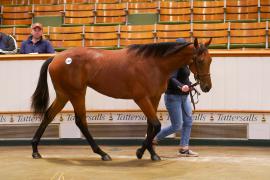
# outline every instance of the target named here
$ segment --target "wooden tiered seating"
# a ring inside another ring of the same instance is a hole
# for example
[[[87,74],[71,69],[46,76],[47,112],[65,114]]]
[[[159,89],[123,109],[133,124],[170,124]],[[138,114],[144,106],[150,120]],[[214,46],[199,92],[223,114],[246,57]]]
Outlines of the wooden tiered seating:
[[[120,46],[127,46],[133,44],[137,44],[154,43],[155,41],[155,37],[154,32],[155,26],[153,25],[133,25],[130,25],[126,26],[121,26],[120,29]]]
[[[60,2],[60,4],[65,4],[63,3],[70,4],[82,4],[97,3],[118,3],[122,1],[119,0],[59,0]]]
[[[266,22],[261,22],[263,23],[230,23],[230,39],[229,44],[230,42],[230,48],[246,48],[251,47],[262,48],[266,47]]]
[[[268,21],[268,24],[266,21],[266,26],[268,26],[266,32],[267,36],[265,37],[267,37],[266,42],[266,48],[268,49],[270,47],[269,42],[270,44],[270,34],[269,30],[270,26]]]
[[[95,1],[95,3],[119,3],[119,2],[122,2],[120,0],[92,0],[92,1]],[[93,3],[94,3],[94,2]]]
[[[33,12],[35,17],[38,16],[62,16],[64,9],[64,5],[62,4],[58,5],[34,5],[34,12]]]
[[[31,0],[0,0],[0,5],[29,5]]]
[[[193,21],[196,22],[224,22],[224,0],[214,1],[199,1],[197,0],[193,2]]]
[[[260,0],[259,6],[257,0],[226,0],[225,5],[223,0],[210,0],[206,1],[194,0],[191,8],[191,1],[175,1],[141,0],[8,0],[0,0],[2,7],[2,24],[9,25],[28,25],[32,24],[32,16],[51,16],[62,16],[64,12],[64,24],[73,25],[106,24],[126,24],[127,18],[127,14],[148,13],[159,13],[159,20],[160,24],[152,25],[136,25],[94,26],[50,27],[48,37],[55,48],[65,48],[77,46],[95,47],[102,48],[117,48],[134,44],[161,42],[175,42],[176,39],[181,37],[189,41],[196,36],[200,41],[205,41],[212,37],[211,47],[226,48],[267,47],[270,35],[266,28],[266,23],[243,23],[246,21],[270,20],[270,0]],[[31,32],[31,28],[1,28],[0,31],[14,36],[20,46],[21,41],[27,39]],[[47,28],[44,28],[44,34],[47,35]],[[232,23],[224,23],[224,21],[230,22]],[[18,4],[25,6],[16,6]]]
[[[46,4],[55,5],[60,3],[59,0],[30,0],[32,1],[32,5],[33,4],[45,5]]]
[[[260,0],[260,19],[264,21],[267,20],[269,20],[270,18],[270,1],[268,0]]]
[[[121,0],[121,2],[125,2],[136,3],[141,2],[139,3],[144,2],[142,3],[148,2],[152,2],[152,0]]]
[[[63,3],[70,4],[80,4],[89,3],[93,3],[91,2],[96,0],[59,0],[60,2],[60,4],[65,4]]]
[[[97,4],[96,5],[96,16],[95,23],[100,23],[125,24],[126,22],[126,3],[105,4],[103,4],[99,3]]]
[[[226,20],[229,21],[257,21],[258,19],[258,1],[256,0],[227,0],[226,3]]]
[[[95,5],[93,4],[66,4],[66,6],[64,18],[64,23],[67,24],[93,24],[94,22],[94,18],[95,14],[94,13]]]
[[[228,46],[228,23],[213,23],[207,24],[201,23],[199,24],[193,24],[193,38],[195,38],[196,37],[200,39],[198,40],[204,42],[209,40],[210,36],[211,37],[213,38],[210,47],[213,48],[222,48],[226,49]]]
[[[161,1],[160,4],[159,9],[160,7],[159,17],[159,21],[162,22],[166,22],[170,23],[175,22],[180,23],[178,22],[185,23],[190,22],[191,18],[191,10],[190,1],[183,1],[179,2],[171,1]]]
[[[5,25],[28,25],[32,24],[32,13],[31,15],[32,7],[30,6],[3,6],[2,9],[2,24]]]
[[[145,3],[140,2],[138,3],[128,3],[128,14],[132,14],[145,13],[158,13],[157,8],[158,10],[158,3],[156,2],[143,2]]]
[[[119,26],[117,25],[115,26],[86,26],[84,30],[85,32],[84,37],[85,41],[84,46],[87,47],[106,48],[118,48],[119,46],[118,38],[119,32]]]
[[[31,33],[31,28],[27,27],[28,28],[16,28],[15,31],[15,38],[17,42],[18,47],[22,47],[21,46],[22,41],[23,41],[27,40],[29,36]]]
[[[3,27],[5,28],[0,27],[0,32],[10,35],[14,35],[15,31],[14,33],[15,30],[15,27]]]
[[[184,38],[188,41],[192,40],[191,39],[191,35],[190,33],[191,29],[191,25],[189,24],[157,24],[156,27],[156,36],[157,42],[175,42],[177,38]]]
[[[32,7],[30,6],[3,6],[2,9],[2,24],[5,25],[28,25],[32,24],[32,13],[31,15]]]
[[[75,27],[50,27],[49,30],[49,39],[56,50],[64,48],[76,47],[80,47],[83,46],[83,26],[79,26]]]

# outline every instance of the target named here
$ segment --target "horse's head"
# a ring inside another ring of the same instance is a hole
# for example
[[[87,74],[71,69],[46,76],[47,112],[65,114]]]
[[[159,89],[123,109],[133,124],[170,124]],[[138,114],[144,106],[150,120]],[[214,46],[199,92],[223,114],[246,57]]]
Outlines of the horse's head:
[[[194,43],[194,48],[195,48],[192,62],[189,66],[190,69],[194,75],[196,82],[197,80],[200,84],[200,87],[203,92],[209,92],[212,86],[210,74],[210,65],[212,61],[212,59],[208,51],[208,46],[210,45],[212,38],[207,42],[203,44],[199,44],[197,38],[195,38]]]

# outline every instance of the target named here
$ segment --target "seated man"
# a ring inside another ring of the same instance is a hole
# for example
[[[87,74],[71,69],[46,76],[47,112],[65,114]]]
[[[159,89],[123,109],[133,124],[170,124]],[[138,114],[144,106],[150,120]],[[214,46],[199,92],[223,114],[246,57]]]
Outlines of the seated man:
[[[42,24],[38,23],[34,23],[31,27],[31,34],[27,40],[22,42],[20,50],[21,55],[22,54],[27,54],[32,53],[30,54],[47,53],[55,53],[55,51],[49,41],[42,38],[43,32],[43,28]]]
[[[0,54],[16,54],[17,52],[17,45],[16,41],[12,36],[5,34],[1,32],[0,33]]]

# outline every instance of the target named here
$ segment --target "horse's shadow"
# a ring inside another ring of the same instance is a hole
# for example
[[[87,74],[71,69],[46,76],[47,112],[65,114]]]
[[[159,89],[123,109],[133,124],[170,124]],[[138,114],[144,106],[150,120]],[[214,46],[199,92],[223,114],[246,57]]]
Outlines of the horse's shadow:
[[[99,167],[97,166],[112,167],[138,167],[157,166],[165,164],[163,163],[159,163],[160,161],[156,162],[149,159],[139,159],[141,160],[135,159],[114,159],[111,161],[103,161],[99,159],[93,158],[89,158],[85,159],[81,158],[57,158],[53,157],[51,158],[49,157],[42,159],[50,163],[58,164],[62,165],[75,166],[92,166]]]

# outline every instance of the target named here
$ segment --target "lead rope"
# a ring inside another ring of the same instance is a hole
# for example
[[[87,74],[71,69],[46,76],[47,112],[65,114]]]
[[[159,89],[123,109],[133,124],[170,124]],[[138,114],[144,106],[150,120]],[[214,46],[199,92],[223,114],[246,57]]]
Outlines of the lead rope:
[[[200,92],[194,87],[196,86],[200,83],[197,81],[197,82],[189,86],[191,89],[191,91],[189,92],[191,99],[191,101],[193,106],[194,112],[196,110],[195,105],[196,104],[199,102],[199,95],[201,95]],[[194,101],[194,96],[196,96],[196,101]]]

